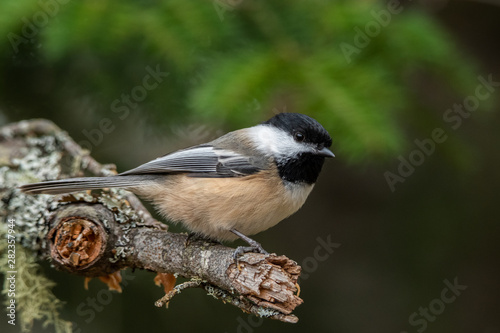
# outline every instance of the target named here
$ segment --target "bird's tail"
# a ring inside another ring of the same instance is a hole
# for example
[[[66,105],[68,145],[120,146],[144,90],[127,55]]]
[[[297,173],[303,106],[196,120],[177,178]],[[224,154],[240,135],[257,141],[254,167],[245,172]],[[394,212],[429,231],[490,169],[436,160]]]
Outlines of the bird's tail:
[[[143,185],[146,181],[155,179],[150,175],[128,175],[124,176],[116,175],[117,176],[103,177],[90,177],[74,178],[42,182],[38,183],[26,184],[19,187],[23,192],[31,194],[59,194],[85,190],[115,187],[123,187],[123,188]]]

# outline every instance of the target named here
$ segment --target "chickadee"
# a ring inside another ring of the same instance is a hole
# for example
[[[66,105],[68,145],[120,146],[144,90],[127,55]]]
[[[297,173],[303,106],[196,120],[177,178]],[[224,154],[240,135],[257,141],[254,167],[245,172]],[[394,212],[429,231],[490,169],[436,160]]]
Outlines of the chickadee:
[[[306,115],[294,113],[280,113],[267,121],[255,126],[230,132],[210,142],[173,152],[115,176],[103,177],[72,178],[24,185],[19,188],[24,192],[34,194],[58,194],[84,190],[115,187],[124,188],[152,202],[160,213],[172,222],[182,222],[190,231],[215,240],[233,240],[239,237],[248,243],[250,247],[239,247],[235,252],[235,257],[245,252],[256,251],[267,254],[260,244],[247,236],[266,230],[297,211],[304,203],[318,177],[326,157],[335,157],[329,149],[332,143],[330,135],[317,121]]]

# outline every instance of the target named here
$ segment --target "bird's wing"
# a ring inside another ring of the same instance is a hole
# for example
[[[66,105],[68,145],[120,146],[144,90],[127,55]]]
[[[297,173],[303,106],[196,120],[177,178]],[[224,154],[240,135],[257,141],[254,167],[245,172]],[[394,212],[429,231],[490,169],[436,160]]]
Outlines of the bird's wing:
[[[146,163],[128,171],[121,173],[120,175],[160,174],[177,173],[189,173],[193,176],[200,177],[229,177],[249,175],[257,172],[262,169],[253,162],[253,157],[243,155],[230,150],[218,149],[210,145],[201,145],[171,153]]]

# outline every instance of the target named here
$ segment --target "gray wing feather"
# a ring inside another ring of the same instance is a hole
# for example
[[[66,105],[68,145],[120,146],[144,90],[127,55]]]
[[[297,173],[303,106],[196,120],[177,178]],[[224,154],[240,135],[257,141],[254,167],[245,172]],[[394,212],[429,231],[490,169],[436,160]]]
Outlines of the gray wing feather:
[[[196,174],[197,176],[218,177],[231,177],[251,174],[261,170],[251,163],[251,157],[245,156],[229,150],[219,149],[209,145],[202,145],[174,152],[158,158],[142,165],[138,167],[122,173],[119,175],[160,174],[182,172]]]
[[[163,173],[182,172],[215,172],[218,160],[218,156],[214,152],[213,147],[200,146],[178,151],[158,158],[128,171],[121,173],[120,175]]]

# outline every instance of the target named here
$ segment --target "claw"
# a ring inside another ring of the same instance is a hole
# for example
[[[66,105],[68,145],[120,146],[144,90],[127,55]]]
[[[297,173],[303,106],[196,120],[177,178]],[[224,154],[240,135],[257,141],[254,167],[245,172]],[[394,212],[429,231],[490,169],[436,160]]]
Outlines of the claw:
[[[233,254],[233,257],[236,261],[238,257],[246,253],[252,253],[250,252],[256,253],[269,254],[268,252],[264,250],[260,244],[257,245],[259,246],[240,246],[236,248]]]
[[[249,244],[251,246],[241,246],[237,247],[233,254],[233,258],[238,267],[239,263],[238,262],[238,257],[246,253],[252,252],[256,253],[269,254],[266,250],[264,250],[260,243],[259,243],[245,235],[234,229],[229,230]]]

